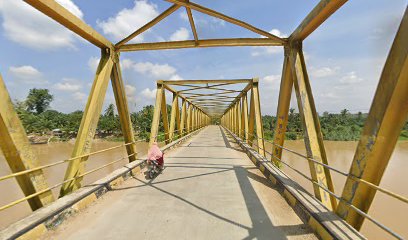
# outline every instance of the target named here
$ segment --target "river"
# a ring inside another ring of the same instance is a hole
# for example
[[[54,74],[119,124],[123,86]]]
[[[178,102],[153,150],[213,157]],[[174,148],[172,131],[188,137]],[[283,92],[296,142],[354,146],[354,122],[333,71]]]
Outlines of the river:
[[[408,238],[408,205],[399,201],[378,192],[369,213],[370,215],[406,238]],[[380,186],[400,194],[404,196],[408,196],[408,179],[407,175],[408,163],[407,159],[408,153],[408,141],[398,143],[391,159]],[[357,142],[347,141],[325,141],[325,145],[328,159],[331,166],[343,171],[348,172],[355,150]],[[39,158],[42,165],[51,163],[69,158],[73,148],[73,143],[65,142],[59,143],[51,143],[47,145],[33,145],[34,150]],[[0,212],[0,229],[28,215],[31,211],[27,203],[23,202],[13,207]],[[118,159],[126,155],[125,148],[119,148],[114,150],[91,156],[87,162],[86,169],[90,170]],[[9,179],[0,183],[0,207],[23,196],[22,192],[14,179]],[[67,164],[63,164],[44,170],[44,172],[49,186],[57,184],[63,180],[65,171]],[[307,174],[309,173],[309,167],[306,160],[284,150],[283,158],[288,164]],[[370,239],[387,239],[392,238],[366,219],[361,232]],[[117,163],[101,170],[86,176],[84,179],[85,184],[90,183],[104,176],[127,163],[127,158]],[[298,174],[287,167],[283,166],[282,170],[288,174],[310,192],[313,193],[312,184]],[[332,174],[336,194],[341,195],[343,185],[345,181],[345,177],[335,173]],[[285,141],[285,147],[305,154],[305,150],[303,141]],[[117,142],[102,142],[93,143],[92,152],[122,144]],[[0,176],[8,175],[10,171],[4,158],[1,154],[0,156]],[[137,148],[140,156],[143,156],[147,151],[147,143],[138,143]],[[54,189],[54,194],[56,197],[59,189]],[[266,144],[266,149],[271,149],[271,145]]]

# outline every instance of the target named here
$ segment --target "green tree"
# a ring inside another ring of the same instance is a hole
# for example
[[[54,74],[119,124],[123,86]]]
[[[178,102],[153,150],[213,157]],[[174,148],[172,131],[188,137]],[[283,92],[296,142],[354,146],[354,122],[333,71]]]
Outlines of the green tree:
[[[34,111],[38,114],[39,114],[45,111],[49,106],[53,99],[53,95],[50,94],[48,89],[40,89],[34,88],[29,90],[29,93],[26,99],[25,104],[29,112],[34,112]]]

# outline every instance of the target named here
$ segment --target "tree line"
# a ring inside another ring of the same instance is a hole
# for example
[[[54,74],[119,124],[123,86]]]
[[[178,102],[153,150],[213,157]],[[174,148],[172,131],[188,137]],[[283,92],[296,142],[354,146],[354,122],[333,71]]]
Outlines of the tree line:
[[[83,113],[84,112],[79,110],[71,113],[63,113],[49,108],[53,98],[48,89],[38,89],[34,88],[29,91],[28,95],[24,101],[15,101],[15,108],[27,133],[32,134],[44,135],[55,129],[60,129],[62,133],[61,139],[69,139],[75,137],[79,128]],[[340,141],[358,140],[368,114],[362,113],[352,114],[346,108],[339,113],[332,113],[324,112],[319,118],[324,139]],[[101,115],[97,128],[97,134],[99,137],[116,139],[120,140],[122,136],[119,118],[116,112],[114,105],[110,103]],[[139,139],[148,139],[150,132],[154,109],[153,105],[147,105],[141,110],[130,115],[134,130]],[[286,139],[303,139],[302,125],[299,113],[296,113],[294,109],[290,109],[286,134]],[[262,118],[265,138],[272,140],[276,123],[276,117],[265,114]],[[401,133],[400,139],[408,140],[408,121],[404,127]],[[162,121],[160,122],[159,131],[163,132],[164,130]],[[172,106],[167,105],[169,113]]]

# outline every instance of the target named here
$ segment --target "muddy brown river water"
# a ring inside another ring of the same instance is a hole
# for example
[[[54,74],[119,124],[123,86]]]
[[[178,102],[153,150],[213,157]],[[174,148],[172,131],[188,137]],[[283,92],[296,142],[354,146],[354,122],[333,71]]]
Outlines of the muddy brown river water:
[[[369,213],[370,215],[406,238],[408,238],[408,205],[381,193],[377,194]],[[408,141],[398,143],[391,159],[380,186],[404,196],[408,196]],[[357,142],[325,141],[325,145],[328,158],[330,165],[335,167],[343,171],[348,172],[355,150]],[[39,158],[42,165],[51,163],[69,158],[73,148],[73,143],[64,142],[66,143],[51,143],[47,145],[32,145]],[[28,203],[24,202],[13,207],[0,212],[0,229],[1,229],[31,213]],[[24,196],[14,179],[9,179],[0,183],[0,207]],[[104,153],[95,155],[90,157],[87,164],[86,169],[90,170],[118,159],[126,155],[125,148],[120,148]],[[63,180],[66,167],[66,163],[44,170],[49,187],[56,184]],[[392,239],[392,237],[367,220],[366,220],[362,229],[362,233],[370,239]],[[283,158],[288,164],[307,174],[309,173],[309,168],[306,160],[291,153],[284,151]],[[86,176],[84,179],[85,184],[95,181],[127,163],[127,158],[115,164],[107,167],[101,170]],[[283,167],[282,169],[311,193],[313,192],[312,184],[298,174],[287,167]],[[334,182],[336,194],[340,195],[346,178],[333,172],[332,177]],[[285,147],[301,153],[305,153],[304,143],[301,141],[286,141]],[[92,151],[95,151],[122,144],[117,142],[95,142]],[[0,153],[0,177],[10,173],[9,168],[4,158]],[[140,156],[143,156],[147,151],[147,143],[138,143],[137,148]],[[60,189],[54,189],[54,194],[56,197]],[[267,143],[266,148],[270,150],[272,146]]]

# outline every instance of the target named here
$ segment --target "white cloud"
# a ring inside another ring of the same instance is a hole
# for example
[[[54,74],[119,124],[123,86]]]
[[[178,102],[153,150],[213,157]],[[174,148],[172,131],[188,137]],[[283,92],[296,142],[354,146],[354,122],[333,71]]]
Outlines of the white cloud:
[[[165,78],[170,76],[176,73],[176,69],[173,67],[167,64],[154,64],[150,62],[138,62],[140,63],[135,63],[133,67],[138,72],[144,74],[148,74],[154,76],[152,77],[161,78]]]
[[[122,59],[120,63],[122,70],[129,69],[131,69],[135,63],[130,59]]]
[[[10,66],[10,72],[13,74],[18,75],[23,78],[27,78],[38,77],[42,75],[40,71],[33,67],[28,65],[23,65],[25,66],[16,67],[12,66],[11,68]]]
[[[284,38],[288,37],[287,34],[283,33],[278,29],[271,29],[273,30],[269,31],[269,33],[281,38]]]
[[[353,84],[358,83],[363,81],[364,79],[357,76],[356,74],[357,73],[353,71],[351,72],[350,72],[345,76],[340,79],[340,83],[347,84]]]
[[[72,94],[73,98],[76,100],[83,101],[85,100],[87,95],[84,93],[80,92],[76,92]]]
[[[187,28],[182,27],[180,28],[170,36],[170,41],[177,41],[188,40],[190,36],[189,30],[185,29]]]
[[[180,12],[179,16],[182,20],[187,21],[189,21],[188,15],[187,15],[186,11],[181,11],[183,12]]]
[[[91,57],[88,61],[88,65],[92,72],[96,72],[97,68],[99,64],[100,58],[96,57]]]
[[[339,67],[333,67],[335,68],[327,67],[317,68],[311,67],[310,70],[310,75],[313,77],[318,78],[322,78],[332,76],[338,73]]]
[[[112,36],[115,41],[120,40],[127,36],[160,14],[157,9],[157,5],[144,0],[140,1],[134,0],[134,7],[130,9],[125,8],[120,11],[113,17],[111,17],[105,21],[97,20],[97,25],[102,29],[105,34]],[[143,34],[141,34],[132,40],[138,42],[143,41]]]
[[[281,53],[283,53],[283,47],[279,46],[264,46],[260,47],[253,47],[253,51],[251,52],[251,56],[258,57],[256,56],[271,55]],[[280,31],[281,30],[276,29],[272,29],[272,30],[268,32],[278,37],[285,38],[288,36]],[[261,36],[259,37],[266,38],[265,36]]]
[[[54,88],[58,90],[63,91],[74,92],[79,90],[82,88],[81,84],[78,83],[77,84],[75,79],[65,78],[62,80],[64,81],[54,84]]]
[[[125,87],[125,91],[128,97],[133,96],[136,92],[136,88],[134,86],[126,84]]]
[[[168,79],[171,80],[173,81],[174,80],[184,80],[180,75],[176,74],[174,75],[173,75]]]
[[[141,92],[142,96],[143,96],[148,99],[151,100],[155,99],[156,97],[156,89],[151,90],[148,88],[145,89]]]
[[[76,16],[82,19],[83,18],[83,14],[79,7],[73,2],[70,0],[56,0],[58,3],[69,11]]]
[[[168,79],[175,75],[179,77],[180,76],[176,75],[177,70],[173,67],[168,64],[157,64],[149,62],[134,62],[133,60],[129,59],[122,59],[121,62],[122,69],[126,70],[127,69],[131,69],[139,73],[151,76],[155,78]]]
[[[280,85],[281,75],[267,75],[261,79],[261,84],[264,84],[264,86],[268,87],[266,88],[279,89]]]
[[[58,23],[46,16],[23,1],[0,0],[0,14],[3,18],[2,27],[7,38],[26,47],[42,50],[52,50],[60,48],[75,48],[74,44],[76,39],[78,38],[75,34]],[[81,18],[83,17],[82,11],[70,0],[56,0],[60,4],[75,15]]]
[[[9,69],[10,73],[14,76],[17,81],[20,81],[25,83],[38,84],[43,84],[48,82],[43,78],[43,74],[38,70],[34,67],[29,65],[25,65],[23,66],[11,66]]]

